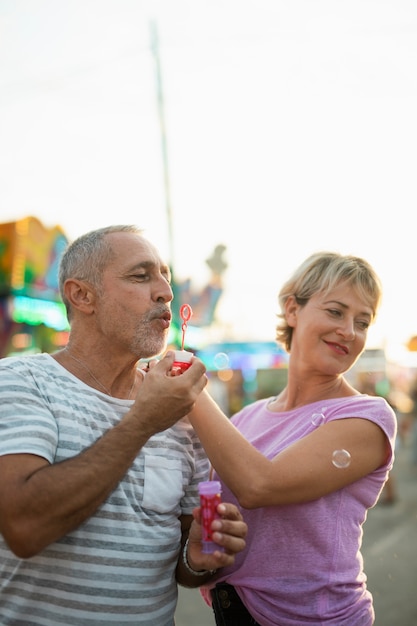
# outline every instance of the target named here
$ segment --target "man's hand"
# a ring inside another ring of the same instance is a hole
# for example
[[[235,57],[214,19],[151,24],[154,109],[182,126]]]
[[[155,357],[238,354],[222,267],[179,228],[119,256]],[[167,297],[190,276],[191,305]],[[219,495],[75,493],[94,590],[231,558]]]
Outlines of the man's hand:
[[[210,554],[202,553],[202,544],[201,507],[196,507],[193,512],[193,518],[188,537],[187,561],[191,569],[198,571],[208,570],[206,577],[193,576],[184,565],[182,552],[179,558],[177,572],[177,579],[180,584],[191,587],[195,587],[204,583],[210,575],[209,571],[232,565],[235,559],[235,555],[245,549],[246,545],[245,538],[247,534],[247,525],[244,521],[241,513],[235,504],[221,502],[216,509],[221,518],[213,520],[211,527],[213,541],[225,550],[216,550]]]
[[[149,431],[149,436],[167,429],[190,412],[198,396],[207,384],[206,369],[202,361],[197,358],[193,357],[189,368],[179,376],[171,376],[171,370],[174,359],[174,351],[169,351],[162,360],[152,362],[135,399],[135,404],[131,410],[140,422],[142,428]]]

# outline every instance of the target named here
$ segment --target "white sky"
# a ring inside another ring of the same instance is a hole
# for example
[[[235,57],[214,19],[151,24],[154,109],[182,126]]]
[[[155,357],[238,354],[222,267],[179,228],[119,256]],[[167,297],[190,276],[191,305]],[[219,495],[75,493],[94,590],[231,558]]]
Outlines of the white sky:
[[[0,221],[11,221],[33,214],[47,226],[61,225],[70,239],[90,229],[113,223],[134,223],[142,227],[169,260],[168,234],[154,60],[150,47],[150,22],[155,19],[158,28],[164,93],[173,230],[173,263],[178,279],[191,278],[197,287],[210,276],[205,260],[219,242],[227,246],[225,288],[218,311],[222,327],[238,339],[274,340],[277,308],[276,295],[283,281],[307,255],[323,248],[367,257],[381,276],[385,294],[379,320],[370,334],[369,347],[385,344],[392,356],[401,357],[404,343],[417,331],[416,242],[415,211],[417,196],[417,2],[413,0],[169,0],[0,0]]]

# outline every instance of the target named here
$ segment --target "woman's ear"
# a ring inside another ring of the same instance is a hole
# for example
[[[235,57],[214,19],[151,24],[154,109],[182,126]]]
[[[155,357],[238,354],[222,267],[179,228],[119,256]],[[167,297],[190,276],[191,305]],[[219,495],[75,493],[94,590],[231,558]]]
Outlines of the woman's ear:
[[[297,315],[299,308],[295,295],[290,295],[286,300],[284,309],[286,321],[290,327],[295,327],[296,323]]]
[[[81,311],[86,314],[92,314],[94,310],[95,293],[93,288],[88,282],[72,278],[65,281],[64,290],[66,297],[70,304],[72,309]]]

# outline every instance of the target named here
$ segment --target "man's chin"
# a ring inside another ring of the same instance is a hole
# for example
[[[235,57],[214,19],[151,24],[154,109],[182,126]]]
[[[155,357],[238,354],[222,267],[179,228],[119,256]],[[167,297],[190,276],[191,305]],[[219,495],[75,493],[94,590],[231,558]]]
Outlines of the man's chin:
[[[163,356],[167,348],[167,343],[165,340],[164,342],[160,342],[152,344],[153,345],[144,346],[140,353],[140,359],[150,359]]]

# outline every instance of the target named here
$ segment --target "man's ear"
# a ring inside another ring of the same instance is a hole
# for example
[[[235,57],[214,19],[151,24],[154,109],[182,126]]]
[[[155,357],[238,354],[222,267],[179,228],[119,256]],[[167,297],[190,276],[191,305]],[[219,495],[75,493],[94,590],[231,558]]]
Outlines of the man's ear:
[[[299,306],[294,295],[290,295],[287,299],[285,303],[285,309],[284,307],[285,314],[285,318],[287,322],[290,327],[296,327],[297,314],[299,309]]]
[[[86,314],[92,314],[94,310],[95,292],[92,286],[88,282],[76,279],[68,279],[64,285],[64,291],[67,299],[71,305],[72,309],[76,309]]]

